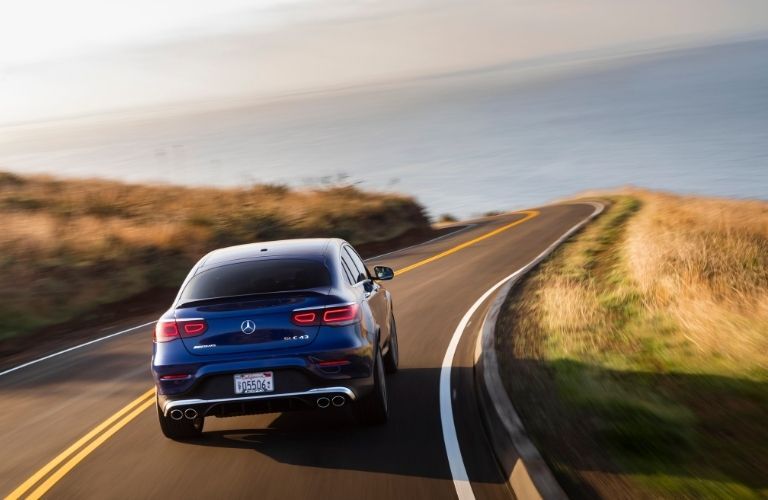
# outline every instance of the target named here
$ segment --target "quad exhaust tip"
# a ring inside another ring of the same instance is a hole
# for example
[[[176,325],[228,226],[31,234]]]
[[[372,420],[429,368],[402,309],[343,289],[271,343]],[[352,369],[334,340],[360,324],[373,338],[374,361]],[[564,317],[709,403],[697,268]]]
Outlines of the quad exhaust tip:
[[[184,418],[191,420],[197,419],[198,415],[197,409],[189,408],[182,410],[177,408],[170,411],[169,414],[170,418],[176,421],[182,420]]]
[[[340,407],[344,406],[346,402],[346,398],[340,395],[336,395],[331,398],[325,397],[321,397],[316,400],[317,407],[324,409],[329,407],[332,405],[335,407]]]

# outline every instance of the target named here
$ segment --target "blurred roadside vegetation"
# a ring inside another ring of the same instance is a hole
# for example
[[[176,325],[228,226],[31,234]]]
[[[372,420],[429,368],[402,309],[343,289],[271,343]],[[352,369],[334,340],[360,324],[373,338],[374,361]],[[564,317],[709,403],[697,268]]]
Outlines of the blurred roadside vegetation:
[[[582,498],[768,498],[768,202],[678,196],[662,193],[633,190],[606,197],[611,204],[598,219],[564,245],[509,295],[499,324],[498,345],[505,383],[527,429],[571,497]]]
[[[399,195],[365,192],[349,186],[297,191],[281,185],[258,185],[241,189],[218,189],[133,185],[97,180],[65,180],[47,177],[29,177],[0,172],[0,272],[0,340],[49,325],[72,320],[102,305],[117,302],[158,287],[176,287],[194,262],[207,252],[219,247],[256,241],[301,237],[341,237],[355,244],[385,241],[414,230],[429,230],[429,222],[422,207],[413,199]],[[158,312],[167,304],[157,304]]]

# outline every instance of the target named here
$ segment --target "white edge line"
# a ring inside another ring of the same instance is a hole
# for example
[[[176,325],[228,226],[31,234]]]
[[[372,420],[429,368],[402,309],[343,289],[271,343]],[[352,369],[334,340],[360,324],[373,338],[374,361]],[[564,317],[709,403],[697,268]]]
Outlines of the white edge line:
[[[516,271],[513,275],[508,276],[489,289],[474,303],[461,320],[454,332],[443,360],[440,375],[440,385],[439,392],[441,420],[445,448],[458,498],[462,500],[475,498],[471,486],[461,454],[453,417],[450,382],[453,359],[463,332],[472,316],[487,298],[503,284],[520,272]]]
[[[470,308],[456,327],[443,360],[440,375],[439,395],[441,420],[445,449],[457,495],[460,500],[475,499],[461,453],[454,421],[451,396],[451,371],[455,353],[464,331],[471,318],[488,297],[504,284],[529,270],[540,262],[555,248],[603,210],[604,206],[596,203],[585,202],[595,207],[595,211],[586,218],[571,228],[530,262],[498,282],[483,294]]]
[[[595,211],[586,218],[575,225],[571,228],[540,254],[531,262],[498,284],[500,285],[518,277],[521,274],[525,274],[551,254],[555,249],[577,231],[587,224],[604,210],[605,206],[602,204],[594,202],[580,202],[571,204],[588,204],[595,207]],[[510,435],[514,435],[514,426],[510,424],[509,416],[504,413],[498,405],[494,405],[496,412],[507,431]],[[483,341],[478,341],[475,354],[476,359],[483,355]],[[489,349],[488,356],[495,360],[496,355],[495,351]],[[499,396],[505,398],[509,401],[509,406],[513,407],[505,391]],[[481,328],[481,332],[485,331],[485,325],[488,315],[483,320]]]
[[[129,328],[112,334],[89,341],[54,353],[35,360],[30,361],[4,371],[0,372],[0,376],[8,374],[21,369],[41,362],[75,350],[104,340],[127,333],[131,331],[149,326],[155,323],[155,321],[147,323]]]

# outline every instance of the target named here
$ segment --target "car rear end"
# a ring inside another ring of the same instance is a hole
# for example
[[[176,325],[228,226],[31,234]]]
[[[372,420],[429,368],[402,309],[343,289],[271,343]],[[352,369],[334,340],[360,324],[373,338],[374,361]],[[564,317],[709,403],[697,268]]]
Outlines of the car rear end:
[[[162,417],[180,422],[211,416],[223,417],[255,413],[342,406],[370,392],[373,382],[374,340],[363,324],[361,306],[336,286],[334,274],[321,255],[311,258],[306,256],[250,259],[194,270],[186,281],[174,305],[156,324],[152,369],[158,393],[158,410]]]

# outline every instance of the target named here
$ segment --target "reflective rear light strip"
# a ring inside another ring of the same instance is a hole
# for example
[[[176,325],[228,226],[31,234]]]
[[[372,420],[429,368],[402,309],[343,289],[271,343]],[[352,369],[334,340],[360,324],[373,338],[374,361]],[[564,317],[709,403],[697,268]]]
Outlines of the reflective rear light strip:
[[[160,376],[160,380],[184,380],[189,379],[193,376],[189,374],[175,374],[171,375],[166,375]]]
[[[347,360],[334,360],[330,361],[321,361],[317,362],[317,365],[321,367],[328,367],[343,366],[351,364],[351,361]]]

